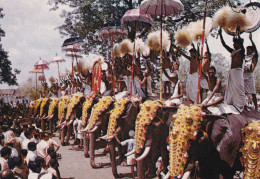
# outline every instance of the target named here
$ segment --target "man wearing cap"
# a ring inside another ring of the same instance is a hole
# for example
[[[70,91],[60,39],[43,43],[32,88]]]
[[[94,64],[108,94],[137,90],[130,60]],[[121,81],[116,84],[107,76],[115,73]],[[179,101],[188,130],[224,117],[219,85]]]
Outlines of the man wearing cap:
[[[239,37],[234,37],[233,39],[233,43],[234,49],[233,49],[227,45],[226,44],[223,38],[222,34],[222,30],[221,27],[219,31],[220,39],[222,44],[226,49],[227,51],[231,53],[231,66],[226,86],[226,88],[224,100],[228,105],[233,105],[236,109],[238,112],[242,112],[247,103],[246,98],[244,84],[244,80],[242,67],[245,55],[245,50],[243,45],[243,41],[244,40]]]

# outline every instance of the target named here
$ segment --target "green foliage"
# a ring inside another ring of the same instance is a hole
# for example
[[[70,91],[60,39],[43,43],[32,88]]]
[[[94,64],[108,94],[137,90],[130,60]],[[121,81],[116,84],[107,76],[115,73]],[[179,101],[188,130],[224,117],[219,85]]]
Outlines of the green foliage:
[[[11,65],[11,61],[8,58],[8,53],[2,48],[2,44],[0,42],[0,84],[5,83],[7,83],[9,85],[17,85],[17,81],[16,76],[12,71]],[[0,25],[0,40],[1,42],[1,38],[5,36],[5,34],[4,30],[3,30]],[[0,18],[3,18],[4,14],[3,15],[2,10],[4,9],[0,8]]]

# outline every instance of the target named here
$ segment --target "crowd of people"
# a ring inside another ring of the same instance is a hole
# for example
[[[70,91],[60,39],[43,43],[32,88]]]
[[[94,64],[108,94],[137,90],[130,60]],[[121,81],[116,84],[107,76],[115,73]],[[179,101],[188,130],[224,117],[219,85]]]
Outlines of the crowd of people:
[[[52,139],[52,133],[42,132],[42,130],[38,128],[40,126],[31,125],[27,125],[22,123],[18,120],[11,120],[3,118],[0,122],[0,167],[1,167],[0,178],[4,178],[37,179],[35,178],[42,179],[47,179],[60,178],[59,165],[58,159],[62,156],[56,152],[60,149],[60,145],[56,141]]]

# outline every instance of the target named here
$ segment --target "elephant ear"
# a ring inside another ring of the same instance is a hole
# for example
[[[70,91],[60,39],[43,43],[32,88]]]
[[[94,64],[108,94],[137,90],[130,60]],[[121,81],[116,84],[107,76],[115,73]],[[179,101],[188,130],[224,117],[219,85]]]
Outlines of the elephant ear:
[[[135,106],[135,104],[134,106],[132,102],[130,102],[127,104],[126,111],[126,116],[125,114],[126,118],[125,119],[127,123],[131,126],[134,126],[135,125],[135,121],[138,111],[138,107]]]

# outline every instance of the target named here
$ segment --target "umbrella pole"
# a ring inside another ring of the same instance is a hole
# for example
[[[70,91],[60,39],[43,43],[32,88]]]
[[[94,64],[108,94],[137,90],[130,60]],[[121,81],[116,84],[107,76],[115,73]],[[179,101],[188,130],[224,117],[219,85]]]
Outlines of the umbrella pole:
[[[71,91],[71,95],[74,94],[74,83],[73,85],[74,81],[74,78],[73,69],[74,57],[72,57],[72,73],[71,71],[72,77],[72,82],[71,89],[72,87]]]
[[[162,54],[163,56],[162,47],[162,24],[163,8],[163,4],[161,6],[161,13],[160,22],[161,20],[160,25],[160,32],[161,30],[160,35],[160,101],[162,101],[162,87],[163,89],[162,82],[162,71],[163,73],[162,65],[163,61],[162,63]],[[163,1],[161,2],[163,3]]]
[[[205,26],[206,16],[207,0],[205,0],[204,9],[203,25],[202,38],[201,50],[201,54],[199,54],[203,56],[203,49],[205,37]],[[200,102],[199,100],[200,98],[200,83],[201,79],[202,67],[202,59],[198,59],[200,60],[199,69],[198,85],[197,96],[197,104],[201,103]]]
[[[114,63],[113,59],[114,61],[113,52],[113,35],[112,38],[111,45],[112,49],[112,53],[111,57],[112,61],[111,59],[112,63],[112,76],[111,74],[112,78],[112,86],[110,87],[112,87],[114,98],[115,96],[115,72],[114,67]]]
[[[37,97],[37,72],[36,74],[36,99]]]
[[[59,92],[58,97],[61,96],[61,92],[60,81],[60,75],[59,66],[59,62],[57,60],[58,72],[58,78],[59,82],[58,80]]]
[[[134,67],[135,53],[135,45],[136,31],[136,20],[135,22],[135,30],[134,41],[133,48],[132,63],[131,77],[130,92],[130,99],[132,96],[132,92],[134,77]]]

